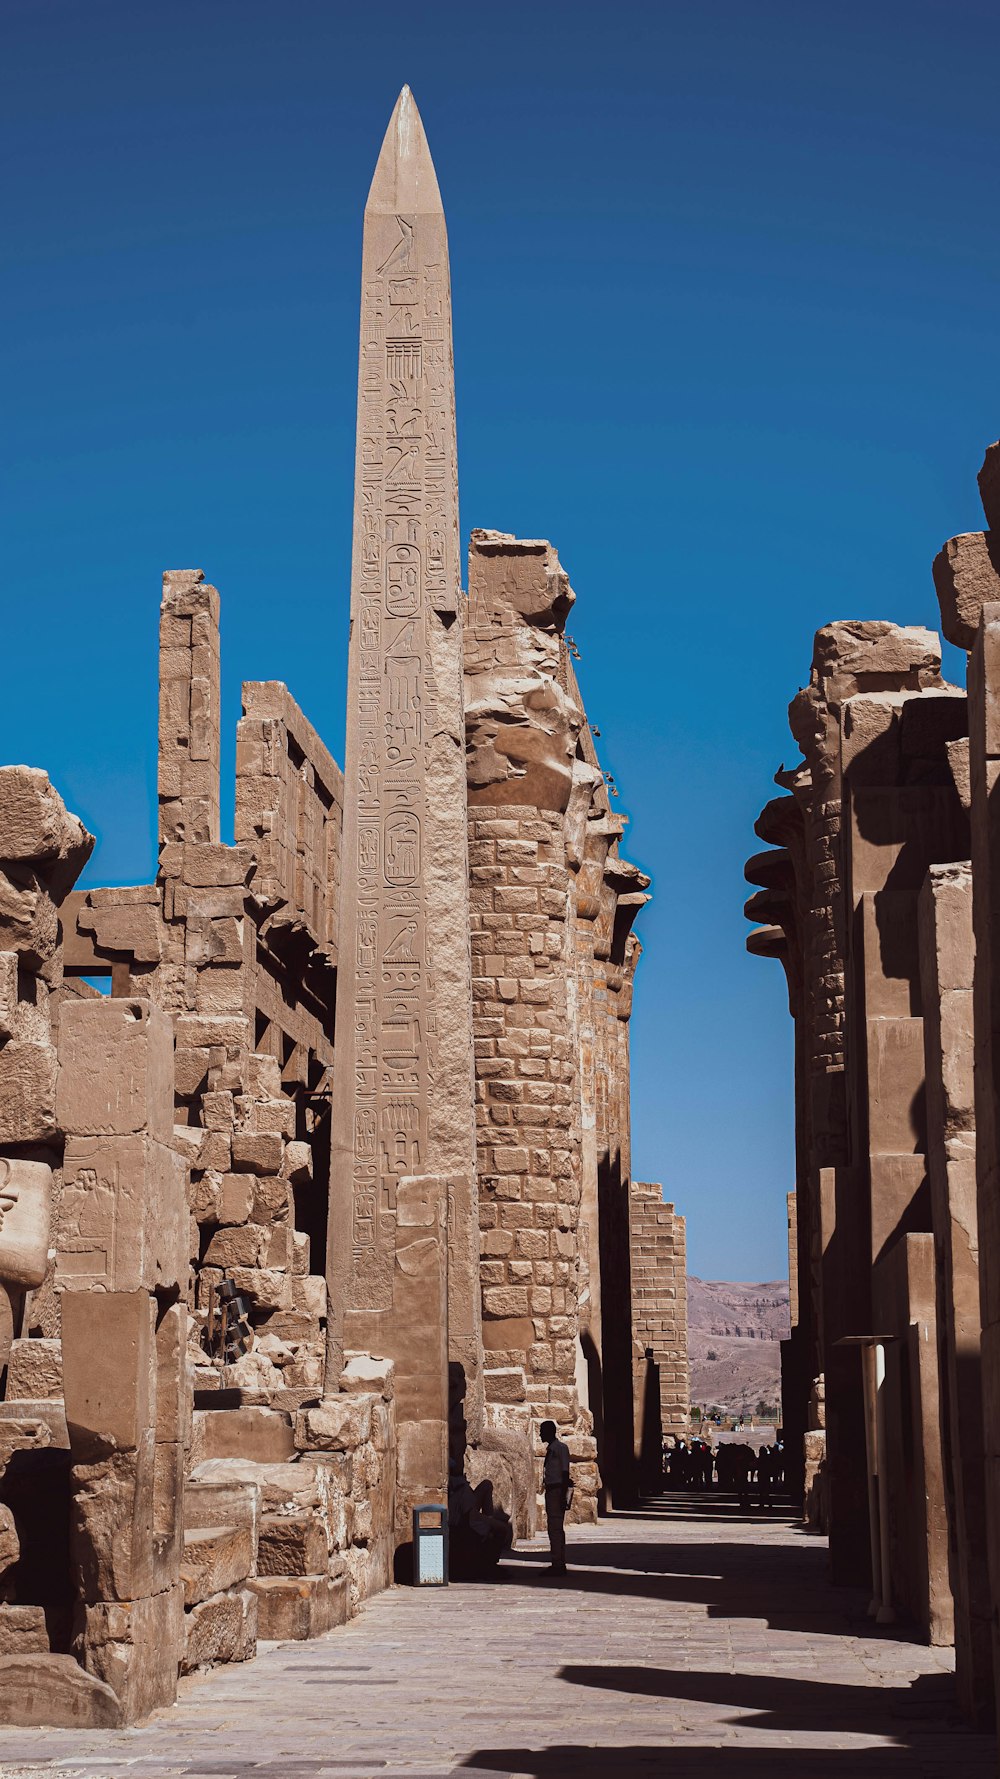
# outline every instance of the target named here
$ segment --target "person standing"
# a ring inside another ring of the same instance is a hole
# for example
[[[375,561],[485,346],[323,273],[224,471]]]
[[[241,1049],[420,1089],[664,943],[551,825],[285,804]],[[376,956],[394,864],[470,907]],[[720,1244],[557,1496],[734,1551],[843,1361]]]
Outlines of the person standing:
[[[564,1520],[570,1497],[570,1453],[567,1445],[557,1437],[556,1424],[549,1419],[541,1423],[540,1436],[547,1447],[543,1468],[543,1482],[547,1528],[550,1547],[551,1561],[548,1573],[559,1576],[566,1575]]]

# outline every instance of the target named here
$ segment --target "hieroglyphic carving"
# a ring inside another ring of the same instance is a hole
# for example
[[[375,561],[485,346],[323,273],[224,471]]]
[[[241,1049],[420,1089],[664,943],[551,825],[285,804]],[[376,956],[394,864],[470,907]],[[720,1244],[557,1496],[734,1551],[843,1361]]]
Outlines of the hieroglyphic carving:
[[[388,1278],[378,1256],[392,1253],[398,1181],[428,1166],[428,1105],[434,1066],[435,1021],[430,996],[426,894],[427,759],[437,698],[427,626],[433,610],[453,610],[458,585],[456,483],[448,262],[444,220],[422,129],[408,94],[390,125],[366,209],[364,230],[350,682],[345,794],[345,837],[354,829],[354,857],[346,868],[337,1019],[350,1019],[354,1065],[340,1077],[340,1129],[353,1135],[352,1153],[334,1164],[349,1170],[355,1300],[376,1308]]]

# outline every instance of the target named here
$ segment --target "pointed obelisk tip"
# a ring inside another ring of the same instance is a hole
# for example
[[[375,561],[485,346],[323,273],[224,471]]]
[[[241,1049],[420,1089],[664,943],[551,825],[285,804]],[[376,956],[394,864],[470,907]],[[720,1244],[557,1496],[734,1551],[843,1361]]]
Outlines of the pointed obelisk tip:
[[[377,162],[365,210],[386,213],[415,212],[427,214],[442,213],[443,209],[435,172],[421,118],[410,88],[404,84],[394,107]]]

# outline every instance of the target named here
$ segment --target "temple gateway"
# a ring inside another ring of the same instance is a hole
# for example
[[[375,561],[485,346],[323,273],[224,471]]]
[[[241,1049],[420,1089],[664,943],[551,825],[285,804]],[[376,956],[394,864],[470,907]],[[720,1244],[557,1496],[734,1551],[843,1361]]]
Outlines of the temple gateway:
[[[449,1481],[488,1482],[519,1538],[534,1532],[541,1481],[540,1421],[554,1419],[572,1454],[576,1520],[635,1497],[644,1455],[688,1419],[684,1223],[657,1187],[630,1178],[629,1021],[649,879],[626,858],[564,632],[575,593],[551,543],[476,529],[462,587],[447,233],[435,173],[414,99],[404,87],[380,150],[364,220],[346,756],[341,770],[284,683],[245,683],[237,735],[233,844],[221,840],[219,593],[200,570],[166,571],[161,602],[157,870],[147,886],[74,889],[95,842],[38,766],[0,767],[0,1718],[9,1724],[129,1725],[174,1699],[180,1673],[253,1657],[258,1639],[312,1638],[345,1621],[375,1591],[407,1576],[413,1505],[448,1501]],[[962,806],[945,785],[936,798],[955,845],[934,857],[961,858]]]

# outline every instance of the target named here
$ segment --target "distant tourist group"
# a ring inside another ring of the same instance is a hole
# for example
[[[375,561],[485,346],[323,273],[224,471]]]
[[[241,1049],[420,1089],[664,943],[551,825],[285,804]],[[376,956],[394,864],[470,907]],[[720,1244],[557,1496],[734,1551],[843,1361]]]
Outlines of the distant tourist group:
[[[703,1438],[694,1438],[689,1441],[681,1439],[663,1443],[663,1477],[665,1489],[673,1490],[709,1491],[715,1488],[737,1496],[741,1507],[748,1508],[755,1502],[761,1508],[770,1507],[774,1494],[785,1487],[785,1464],[783,1443],[763,1444],[756,1450],[748,1443],[741,1441],[721,1443],[715,1449]]]

